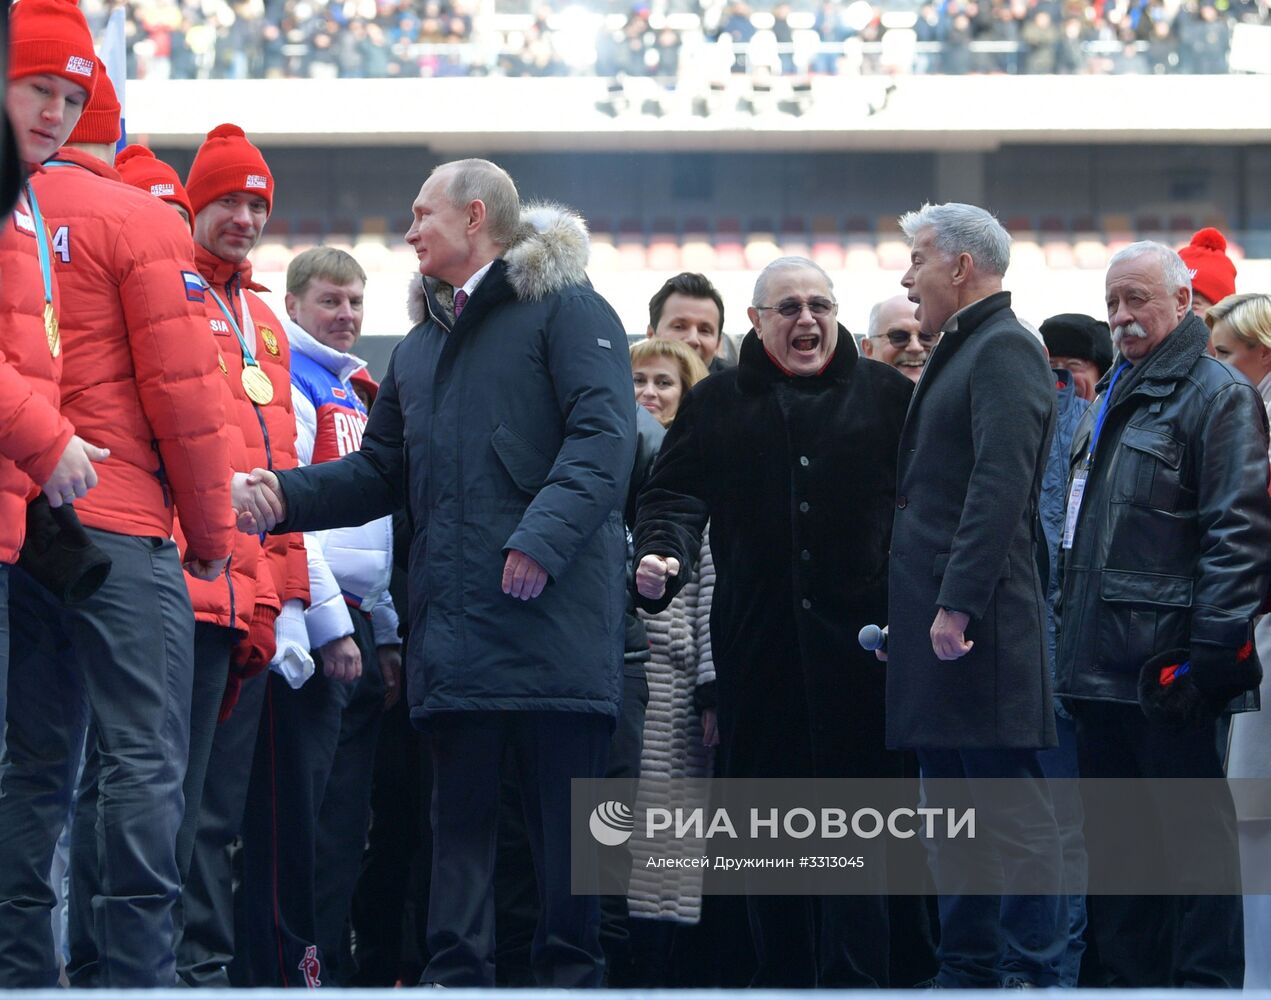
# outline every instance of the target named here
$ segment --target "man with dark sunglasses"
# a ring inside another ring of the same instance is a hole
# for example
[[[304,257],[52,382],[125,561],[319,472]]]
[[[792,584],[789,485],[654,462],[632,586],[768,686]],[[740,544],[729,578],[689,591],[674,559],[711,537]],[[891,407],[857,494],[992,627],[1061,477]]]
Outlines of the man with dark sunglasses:
[[[940,336],[939,332],[931,333],[920,331],[916,315],[916,305],[903,294],[882,301],[874,305],[870,312],[867,335],[861,345],[864,356],[892,366],[913,382],[917,383]]]

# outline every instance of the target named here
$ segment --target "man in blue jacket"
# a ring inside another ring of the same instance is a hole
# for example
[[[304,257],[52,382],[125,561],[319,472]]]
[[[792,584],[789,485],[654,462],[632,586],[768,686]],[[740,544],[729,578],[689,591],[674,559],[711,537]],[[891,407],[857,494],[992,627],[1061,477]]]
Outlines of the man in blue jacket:
[[[581,220],[556,206],[521,207],[513,181],[487,160],[464,160],[436,167],[416,198],[407,239],[421,261],[414,327],[395,351],[358,451],[335,461],[276,476],[260,469],[235,485],[242,526],[311,530],[365,522],[405,504],[412,526],[408,687],[412,720],[428,734],[434,765],[432,891],[428,935],[431,958],[421,982],[454,987],[494,986],[493,868],[501,758],[509,751],[516,760],[540,892],[540,918],[530,959],[540,986],[599,987],[603,971],[597,898],[570,894],[570,781],[601,776],[621,689],[625,592],[625,542],[622,511],[636,447],[630,366],[621,322],[585,278],[588,238]]]

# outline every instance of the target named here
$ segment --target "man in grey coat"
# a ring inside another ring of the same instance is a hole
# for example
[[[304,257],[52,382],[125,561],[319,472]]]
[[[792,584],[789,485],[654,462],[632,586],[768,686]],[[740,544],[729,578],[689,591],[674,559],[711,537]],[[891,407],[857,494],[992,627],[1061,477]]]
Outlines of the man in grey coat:
[[[1053,421],[1055,387],[1041,345],[1016,319],[1001,283],[1009,261],[1009,235],[989,213],[971,205],[945,204],[910,212],[899,221],[912,247],[910,268],[903,279],[923,334],[942,335],[918,383],[902,431],[891,555],[887,692],[888,745],[917,750],[928,805],[940,805],[945,794],[981,804],[986,779],[1011,779],[1011,810],[996,813],[959,861],[953,861],[953,840],[930,839],[929,858],[940,899],[941,933],[937,987],[1055,986],[1064,941],[1058,896],[1009,892],[1013,884],[1059,890],[1059,849],[1051,801],[1036,752],[1056,743],[1045,627],[1045,594],[1034,555],[1039,536],[1037,505]],[[1007,892],[999,897],[965,881],[970,867],[999,868]]]
[[[412,722],[428,734],[433,765],[433,859],[428,935],[431,958],[421,982],[443,986],[494,986],[494,863],[501,765],[506,755],[516,764],[539,891],[540,917],[530,957],[539,986],[598,987],[603,973],[597,897],[570,894],[570,780],[602,777],[622,682],[626,549],[622,510],[635,455],[635,423],[629,358],[621,322],[585,278],[588,238],[581,220],[555,205],[521,208],[516,188],[504,170],[484,160],[465,160],[436,167],[416,198],[407,240],[416,251],[424,281],[416,285],[415,326],[395,350],[358,452],[276,477],[261,469],[235,487],[241,526],[309,530],[361,523],[404,505],[412,527],[407,689]]]

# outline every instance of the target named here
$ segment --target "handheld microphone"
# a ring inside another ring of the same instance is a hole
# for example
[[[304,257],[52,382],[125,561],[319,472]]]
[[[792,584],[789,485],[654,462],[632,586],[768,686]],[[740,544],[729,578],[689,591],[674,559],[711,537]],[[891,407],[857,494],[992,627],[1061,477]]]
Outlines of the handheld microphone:
[[[858,641],[862,648],[869,651],[876,651],[881,650],[885,653],[887,648],[888,630],[887,626],[880,627],[873,624],[863,626],[858,635]]]

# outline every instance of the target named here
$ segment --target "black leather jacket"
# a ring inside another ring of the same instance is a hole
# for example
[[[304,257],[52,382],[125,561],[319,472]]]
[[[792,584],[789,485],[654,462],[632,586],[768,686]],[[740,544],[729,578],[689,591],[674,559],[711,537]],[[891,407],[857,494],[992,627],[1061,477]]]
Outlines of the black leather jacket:
[[[1251,636],[1251,623],[1265,593],[1271,561],[1271,499],[1268,495],[1267,418],[1258,392],[1236,372],[1205,354],[1208,329],[1190,313],[1148,359],[1122,373],[1104,423],[1086,485],[1071,550],[1061,550],[1062,591],[1058,610],[1057,693],[1073,698],[1137,703],[1137,678],[1142,664],[1154,654],[1202,643],[1234,650]],[[1070,471],[1083,467],[1111,377],[1121,365],[1120,356],[1099,385],[1099,395],[1082,420],[1074,437]]]

